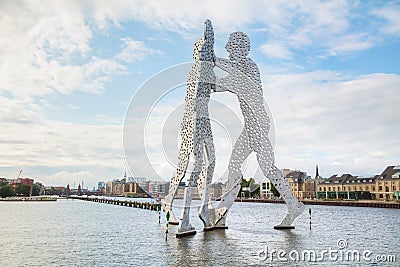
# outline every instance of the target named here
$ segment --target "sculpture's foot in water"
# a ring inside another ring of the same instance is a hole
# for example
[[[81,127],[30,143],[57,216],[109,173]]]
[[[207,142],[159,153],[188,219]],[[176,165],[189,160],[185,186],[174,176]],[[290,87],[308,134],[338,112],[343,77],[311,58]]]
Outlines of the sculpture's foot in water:
[[[196,234],[196,230],[190,223],[183,226],[182,224],[181,224],[178,229],[178,234],[177,232],[176,237],[182,237],[187,236],[194,235]]]
[[[200,205],[198,212],[199,217],[203,223],[204,227],[205,230],[214,226],[213,223],[215,219],[215,209],[211,204]]]
[[[287,229],[295,229],[294,225],[293,227],[292,225],[293,221],[304,211],[305,207],[303,203],[297,200],[297,204],[296,202],[295,205],[290,206],[288,212],[282,221],[279,225],[274,226],[274,229],[282,230]]]
[[[209,210],[210,216],[211,221],[214,222],[210,225],[212,226],[206,227],[205,226],[204,231],[209,231],[217,229],[227,229],[229,228],[225,225],[226,219],[227,208],[225,207],[221,208],[214,208]]]
[[[165,207],[164,209],[165,213],[169,212],[170,215],[169,224],[174,225],[179,225],[179,221],[177,221],[173,212],[172,209]]]
[[[284,225],[280,224],[275,226],[274,225],[274,229],[278,230],[282,230],[295,229],[295,226],[291,225]]]

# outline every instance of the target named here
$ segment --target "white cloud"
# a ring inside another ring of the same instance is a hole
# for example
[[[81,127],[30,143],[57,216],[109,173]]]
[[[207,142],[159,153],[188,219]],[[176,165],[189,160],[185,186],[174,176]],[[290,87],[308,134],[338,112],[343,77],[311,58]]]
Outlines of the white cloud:
[[[235,30],[250,32],[254,25],[263,29],[258,41],[265,44],[260,49],[269,56],[287,59],[293,59],[297,50],[305,51],[314,48],[324,51],[322,56],[337,55],[369,48],[377,42],[375,38],[376,25],[371,22],[371,29],[365,28],[365,32],[353,32],[353,19],[363,15],[355,3],[344,1],[217,1],[205,1],[201,5],[195,1],[185,1],[178,4],[174,1],[121,1],[116,4],[110,0],[98,1],[48,1],[42,2],[0,1],[0,74],[1,167],[20,166],[40,166],[63,169],[72,166],[89,170],[94,176],[100,177],[99,165],[114,170],[123,168],[121,130],[116,120],[101,116],[97,118],[107,124],[99,126],[65,123],[44,119],[46,105],[52,105],[46,96],[56,94],[71,94],[77,91],[96,93],[104,91],[114,75],[128,72],[124,64],[144,60],[148,55],[161,53],[138,40],[127,37],[122,39],[123,47],[116,57],[100,57],[94,49],[93,38],[98,34],[106,35],[115,27],[122,30],[125,22],[143,22],[146,27],[179,33],[184,36],[199,36],[204,18],[212,18],[217,38]],[[398,75],[379,74],[351,77],[327,71],[287,75],[276,75],[266,76],[265,90],[277,125],[277,159],[281,167],[305,168],[312,170],[316,158],[320,158],[326,174],[334,172],[333,165],[338,166],[345,172],[349,170],[369,171],[376,173],[397,156],[399,144],[394,135],[397,131]],[[371,12],[385,19],[382,29],[387,34],[397,35],[399,31],[398,7],[393,4]],[[225,144],[222,133],[216,137],[217,145]],[[54,176],[66,177],[74,173],[62,173]]]
[[[251,2],[207,1],[201,5],[194,1],[187,1],[177,4],[171,1],[121,1],[118,5],[109,1],[84,2],[72,1],[36,3],[1,1],[0,31],[2,38],[0,45],[0,91],[8,92],[16,96],[29,95],[45,95],[57,92],[68,94],[77,90],[93,93],[101,93],[114,74],[126,72],[126,68],[121,62],[131,63],[138,60],[143,60],[147,55],[161,52],[147,47],[143,42],[127,37],[122,39],[125,46],[117,56],[118,61],[113,58],[98,58],[92,49],[91,44],[95,32],[101,31],[106,33],[112,25],[122,28],[125,21],[136,21],[143,22],[151,27],[178,32],[185,35],[198,35],[199,27],[206,17],[214,21],[216,33],[219,35],[236,30],[246,30],[251,24],[260,23],[267,31],[265,35],[266,42],[261,49],[269,56],[287,59],[293,58],[293,50],[306,49],[311,46],[319,47],[329,55],[335,55],[369,48],[374,44],[368,33],[350,32],[351,14],[358,7],[346,1],[321,2],[317,1],[302,1],[297,3],[281,1],[267,2],[263,1]],[[373,12],[388,19],[387,31],[395,33],[399,24],[390,6]]]
[[[279,58],[284,59],[292,59],[292,54],[287,48],[284,44],[276,42],[272,43],[268,43],[261,46],[262,52],[268,56],[271,57]]]
[[[110,170],[114,173],[122,172],[124,167],[123,161],[122,144],[122,125],[88,125],[73,123],[66,123],[50,120],[36,119],[35,121],[25,122],[21,122],[17,120],[2,122],[0,159],[2,159],[0,165],[1,168],[8,168],[14,166],[24,166],[20,168],[33,170],[31,173],[25,172],[26,175],[32,175],[34,168],[39,167],[43,168],[38,180],[41,181],[50,170],[66,170],[73,169],[86,170],[91,172],[97,176],[90,181],[92,185],[101,177],[110,175]]]
[[[2,38],[0,45],[0,92],[6,92],[16,97],[35,96],[42,96],[57,93],[69,94],[74,91],[80,90],[91,93],[97,93],[103,91],[106,83],[110,80],[112,75],[125,72],[125,67],[112,58],[99,58],[94,55],[90,45],[93,35],[81,6],[73,2],[65,2],[61,5],[56,2],[30,3],[24,2],[3,1],[0,5],[0,31]]]
[[[273,113],[276,126],[277,161],[280,167],[287,167],[305,169],[313,174],[317,160],[323,175],[327,176],[338,172],[350,172],[354,174],[378,174],[387,164],[399,164],[393,160],[398,158],[398,148],[400,144],[397,136],[400,129],[398,122],[399,113],[397,108],[400,98],[397,92],[400,81],[400,76],[393,74],[375,74],[363,75],[349,78],[333,72],[313,72],[293,75],[279,75],[265,76],[264,90]]]
[[[384,24],[381,29],[383,32],[392,35],[398,35],[400,32],[400,5],[395,3],[396,2],[392,2],[388,4],[379,9],[372,10],[372,14],[376,15],[385,19],[387,23]]]
[[[388,164],[398,164],[395,160],[398,154],[399,140],[397,136],[400,129],[398,122],[399,113],[397,108],[400,98],[397,92],[400,81],[400,75],[378,73],[366,75],[352,76],[330,71],[316,71],[307,73],[264,76],[264,91],[273,115],[276,131],[276,160],[278,167],[306,170],[314,176],[315,164],[319,163],[321,175],[328,176],[337,173],[351,173],[355,175],[379,174]],[[177,161],[179,140],[178,133],[182,112],[174,114],[178,109],[178,103],[164,103],[156,107],[150,117],[146,126],[144,144],[147,148],[148,156],[160,176],[167,179],[173,174]],[[214,179],[225,178],[227,166],[232,147],[242,127],[240,111],[237,106],[237,100],[232,94],[213,94],[235,112],[226,112],[222,109],[210,104],[210,116],[228,129],[228,135],[214,123],[213,132],[217,154],[217,164]],[[245,173],[249,177],[255,175],[257,165],[253,155]],[[143,165],[138,164],[136,170],[144,174],[148,171]],[[257,179],[261,179],[261,173],[257,173]],[[234,115],[240,118],[232,121]],[[169,120],[169,124],[164,124]]]
[[[333,43],[331,44],[329,54],[334,56],[340,54],[344,54],[356,51],[359,51],[367,49],[372,47],[373,46],[373,42],[367,39],[369,37],[364,34],[349,34],[351,35],[343,36],[340,43]]]
[[[41,182],[45,185],[64,186],[66,187],[68,183],[69,184],[71,189],[76,188],[77,188],[80,183],[81,187],[83,181],[83,187],[86,188],[90,185],[87,184],[88,181],[91,185],[96,183],[98,180],[96,176],[92,173],[88,171],[70,172],[65,171],[61,171],[51,175],[43,177],[40,182]],[[92,189],[90,186],[88,189]]]
[[[118,59],[125,62],[132,63],[132,62],[144,60],[147,56],[154,54],[161,54],[161,52],[147,47],[145,45],[143,42],[134,40],[129,37],[128,37],[120,39],[124,42],[125,47],[124,48],[116,57]]]

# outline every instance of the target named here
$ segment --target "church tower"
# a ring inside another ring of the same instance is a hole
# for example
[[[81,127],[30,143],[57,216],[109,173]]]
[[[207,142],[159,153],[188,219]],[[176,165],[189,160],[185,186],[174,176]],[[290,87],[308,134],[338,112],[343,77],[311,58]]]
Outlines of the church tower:
[[[82,196],[82,192],[80,183],[79,182],[77,194],[78,196]]]
[[[320,178],[318,166],[318,164],[316,164],[316,172],[315,179],[316,179]]]

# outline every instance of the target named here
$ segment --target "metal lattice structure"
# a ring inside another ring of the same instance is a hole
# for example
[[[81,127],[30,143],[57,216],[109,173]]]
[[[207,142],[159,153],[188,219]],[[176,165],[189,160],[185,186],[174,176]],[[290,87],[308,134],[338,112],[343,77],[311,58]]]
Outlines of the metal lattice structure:
[[[193,54],[194,63],[188,75],[185,102],[185,107],[184,116],[181,125],[181,142],[177,170],[171,180],[169,192],[166,198],[164,205],[165,210],[170,212],[172,224],[177,222],[172,209],[173,200],[179,185],[187,171],[190,157],[194,158],[194,165],[190,171],[190,177],[184,192],[184,201],[183,212],[179,224],[178,232],[186,232],[194,230],[189,221],[189,213],[193,195],[193,191],[197,186],[202,204],[199,209],[199,215],[206,227],[211,226],[211,222],[208,217],[208,204],[210,200],[210,187],[215,165],[215,152],[211,127],[208,109],[210,94],[215,85],[215,74],[213,70],[215,58],[214,51],[214,34],[211,21],[207,20],[205,24],[204,38],[199,39],[195,44]]]
[[[264,175],[270,179],[283,198],[288,208],[288,213],[277,228],[290,228],[295,218],[303,212],[304,206],[292,193],[289,185],[282,173],[274,164],[274,152],[268,135],[270,128],[270,118],[264,106],[264,101],[259,69],[252,59],[247,56],[250,50],[250,41],[247,35],[241,32],[235,32],[231,34],[225,47],[229,54],[229,59],[216,58],[214,54],[214,35],[211,21],[207,20],[205,24],[205,31],[204,38],[199,39],[195,44],[193,55],[195,61],[188,75],[185,102],[185,111],[181,126],[181,134],[182,140],[180,148],[179,163],[176,173],[171,180],[170,191],[164,204],[165,209],[171,213],[171,222],[176,222],[172,209],[173,199],[179,185],[186,173],[190,156],[195,160],[187,186],[185,187],[183,212],[179,224],[178,233],[196,233],[189,220],[189,212],[193,194],[193,189],[197,186],[201,201],[199,215],[206,229],[219,228],[226,228],[225,224],[227,213],[233,204],[240,189],[240,181],[242,177],[241,166],[252,152],[256,153],[258,163]],[[211,92],[222,92],[228,91],[237,95],[244,120],[244,128],[235,144],[230,158],[227,191],[223,196],[218,206],[214,208],[210,202],[210,187],[215,165],[215,156],[213,139],[208,110],[208,105]],[[227,77],[216,79],[213,69],[216,66],[228,73]]]
[[[223,78],[217,79],[216,91],[228,91],[234,93],[238,98],[240,106],[244,119],[244,127],[239,137],[234,146],[229,163],[228,193],[224,195],[221,202],[215,210],[213,225],[217,227],[224,227],[227,212],[233,204],[240,189],[240,180],[242,177],[241,166],[246,159],[252,152],[256,153],[258,163],[264,175],[270,179],[283,198],[288,208],[288,212],[279,227],[290,227],[296,217],[303,212],[304,206],[298,199],[293,196],[289,184],[284,177],[282,173],[274,164],[274,152],[268,135],[270,127],[270,119],[263,104],[263,94],[259,69],[252,59],[247,56],[250,50],[250,41],[247,35],[242,32],[235,32],[230,35],[228,42],[225,47],[229,54],[229,59],[216,58],[216,66],[227,72],[229,75]]]

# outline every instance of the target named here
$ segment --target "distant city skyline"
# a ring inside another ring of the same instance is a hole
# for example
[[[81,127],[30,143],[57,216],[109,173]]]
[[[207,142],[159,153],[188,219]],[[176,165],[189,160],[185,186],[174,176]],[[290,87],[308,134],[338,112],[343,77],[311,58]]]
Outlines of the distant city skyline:
[[[0,177],[16,178],[21,168],[24,175],[49,185],[61,185],[82,181],[91,189],[99,182],[122,177],[126,169],[123,151],[122,135],[124,116],[133,95],[142,84],[153,75],[173,65],[191,61],[193,44],[202,34],[203,20],[212,19],[215,30],[216,56],[227,57],[224,47],[230,33],[239,30],[248,34],[251,41],[250,57],[259,65],[262,77],[264,94],[272,113],[275,126],[275,151],[276,165],[280,168],[301,169],[313,177],[317,163],[321,176],[326,177],[336,173],[350,173],[354,175],[371,175],[381,173],[387,165],[399,165],[400,129],[398,105],[400,78],[399,62],[400,6],[399,1],[345,1],[277,2],[253,1],[233,4],[229,1],[199,3],[185,0],[177,7],[174,1],[129,1],[116,4],[110,1],[82,2],[77,1],[35,2],[1,1],[0,6],[0,71],[0,122],[2,126],[0,137]],[[216,180],[225,173],[231,149],[226,135],[214,124],[217,155]],[[163,124],[167,116],[183,101],[184,91],[183,87],[158,106],[149,124],[150,128]],[[157,155],[154,168],[168,181],[174,170],[162,154],[158,140],[151,141],[153,136],[149,135],[148,149]],[[250,177],[257,164],[252,156],[244,176]],[[212,97],[231,103],[238,102],[233,96],[226,94]],[[131,170],[133,176],[149,177],[152,172]]]

